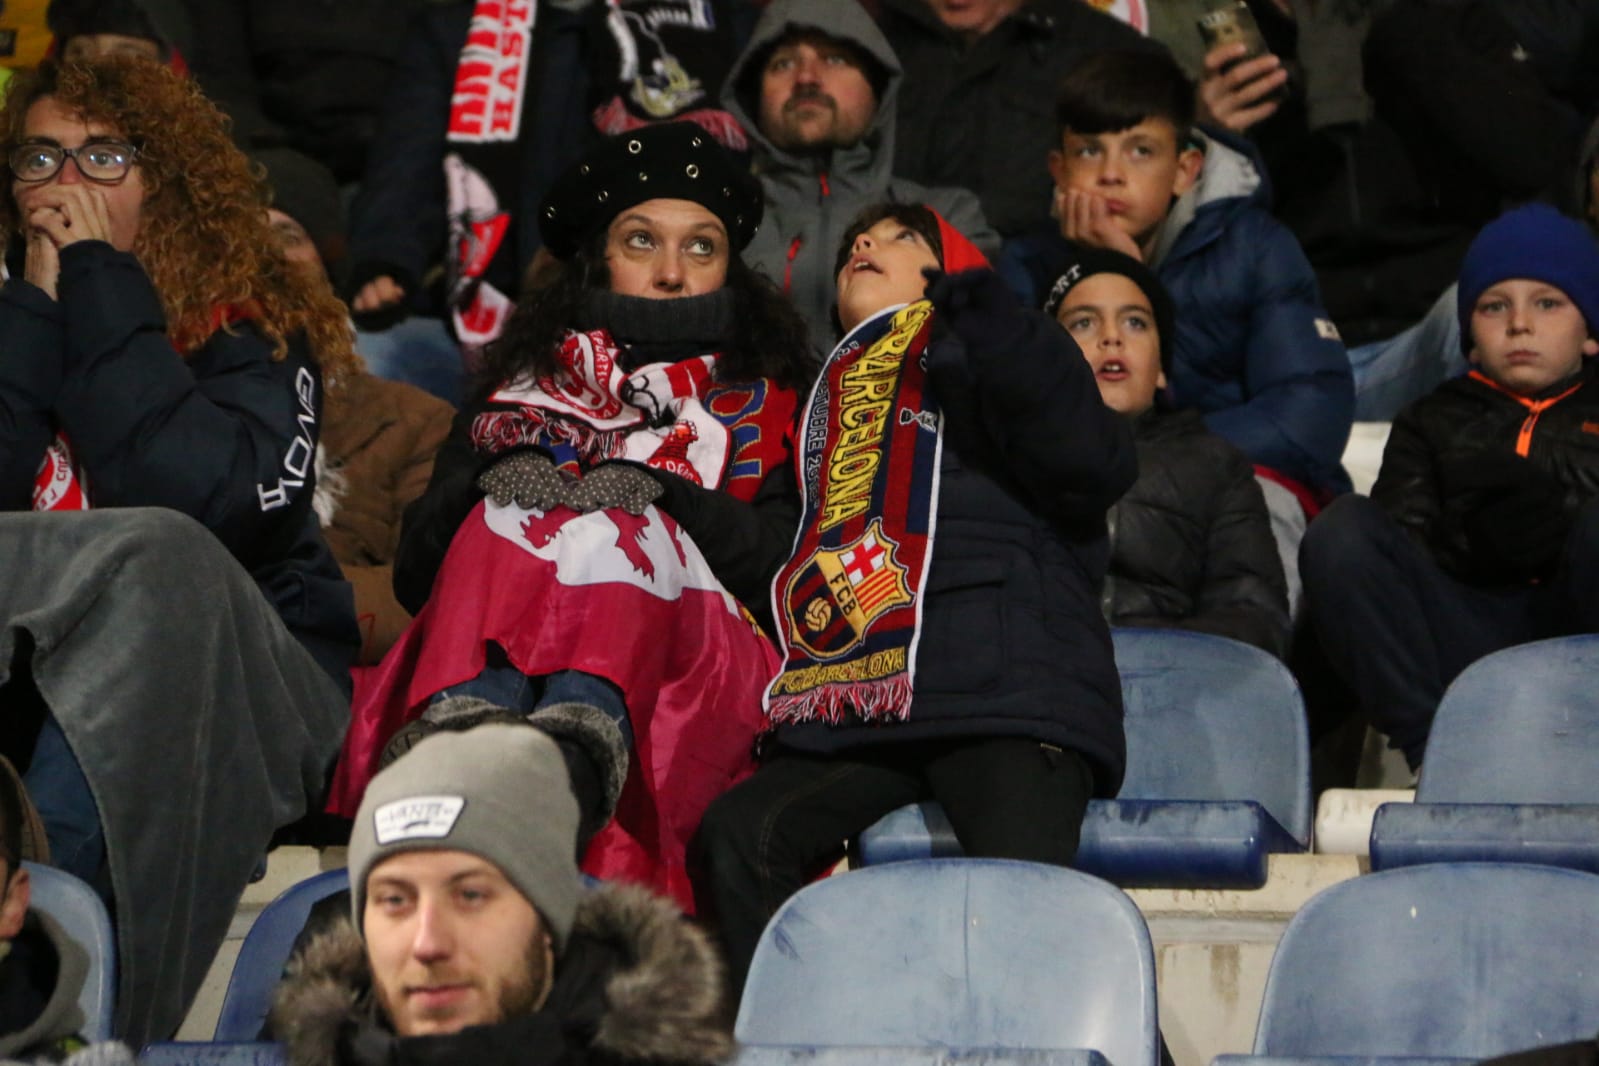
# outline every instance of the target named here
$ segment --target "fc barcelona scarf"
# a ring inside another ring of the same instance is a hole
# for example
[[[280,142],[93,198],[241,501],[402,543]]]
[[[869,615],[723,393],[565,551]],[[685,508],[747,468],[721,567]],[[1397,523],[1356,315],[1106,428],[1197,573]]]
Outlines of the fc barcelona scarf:
[[[935,396],[927,389],[926,354],[934,318],[931,303],[920,301],[861,322],[834,351],[811,395],[801,432],[801,485],[804,507],[795,549],[773,584],[774,609],[785,654],[784,670],[768,687],[765,703],[772,724],[817,720],[837,724],[848,712],[866,721],[900,720],[909,713],[924,580],[932,549],[943,428]]]

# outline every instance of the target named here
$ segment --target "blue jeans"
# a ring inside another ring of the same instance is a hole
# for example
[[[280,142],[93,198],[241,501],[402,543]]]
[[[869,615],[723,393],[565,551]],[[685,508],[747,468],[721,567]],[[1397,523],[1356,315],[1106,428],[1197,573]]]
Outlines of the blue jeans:
[[[64,870],[95,886],[109,903],[110,889],[105,863],[105,837],[98,810],[87,779],[61,728],[53,716],[46,715],[40,730],[29,766],[22,780],[39,813],[51,852],[51,865]]]
[[[463,397],[465,370],[460,348],[442,319],[414,316],[380,332],[357,331],[355,346],[372,374],[382,378],[411,384],[458,407]]]
[[[1419,323],[1391,338],[1352,348],[1348,352],[1354,379],[1356,398],[1355,421],[1390,421],[1409,404],[1432,391],[1444,381],[1464,373],[1468,364],[1462,351],[1457,307],[1457,287],[1451,284]]]
[[[528,677],[509,664],[497,664],[492,661],[474,678],[436,693],[429,703],[456,696],[472,696],[525,716],[543,707],[566,702],[582,703],[600,709],[618,725],[629,750],[633,750],[633,738],[626,707],[620,690],[612,683],[595,675],[575,670],[565,670],[539,678]]]

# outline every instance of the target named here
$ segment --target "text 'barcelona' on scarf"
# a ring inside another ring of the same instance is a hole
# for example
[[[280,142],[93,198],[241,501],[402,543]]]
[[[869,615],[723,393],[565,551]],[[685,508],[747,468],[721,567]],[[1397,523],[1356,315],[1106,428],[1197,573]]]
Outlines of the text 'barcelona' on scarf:
[[[648,365],[629,373],[620,367],[620,349],[607,330],[567,331],[558,353],[556,375],[510,383],[491,396],[493,402],[516,405],[515,409],[486,411],[475,420],[472,431],[474,447],[482,454],[500,454],[521,446],[539,446],[552,454],[556,465],[574,474],[612,458],[636,461],[748,501],[753,498],[765,474],[786,455],[786,433],[794,408],[792,394],[763,380],[728,384],[715,380],[716,355]]]
[[[927,386],[926,353],[932,329],[933,305],[920,301],[884,311],[860,324],[836,347],[813,391],[802,422],[800,448],[803,513],[794,551],[773,585],[774,611],[784,648],[784,670],[767,689],[766,704],[772,724],[820,719],[836,724],[849,712],[865,720],[899,720],[909,714],[924,581],[931,557],[943,432],[936,398]]]

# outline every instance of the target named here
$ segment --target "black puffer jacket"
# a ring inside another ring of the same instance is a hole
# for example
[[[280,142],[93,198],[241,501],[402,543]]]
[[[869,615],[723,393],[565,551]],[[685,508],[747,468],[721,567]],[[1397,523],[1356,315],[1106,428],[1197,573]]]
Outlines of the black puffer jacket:
[[[467,37],[474,6],[470,1],[428,6],[412,22],[401,44],[396,76],[391,82],[373,141],[384,148],[369,155],[360,190],[350,210],[350,275],[346,284],[352,292],[379,275],[390,275],[403,287],[413,308],[423,307],[422,279],[439,258],[447,241],[446,184],[443,163],[456,68]],[[524,115],[524,130],[519,142],[521,184],[516,202],[502,205],[513,217],[508,239],[515,255],[497,257],[486,279],[508,295],[519,291],[522,272],[542,243],[537,226],[537,205],[556,177],[598,136],[587,118],[589,44],[582,14],[540,5],[531,59],[533,79],[526,92],[538,103]]]
[[[1124,23],[1079,0],[1028,0],[987,34],[969,44],[941,24],[926,0],[882,0],[879,22],[904,70],[898,101],[898,128],[893,172],[897,177],[926,185],[963,187],[976,192],[988,221],[1004,238],[1049,224],[1050,182],[1044,158],[1056,144],[1054,105],[1058,82],[1080,59],[1104,48],[1163,47],[1148,41]]]
[[[269,344],[248,322],[217,332],[185,360],[169,341],[160,297],[135,258],[99,241],[83,241],[62,250],[58,302],[15,276],[0,291],[0,334],[10,350],[30,357],[0,360],[0,510],[28,510],[35,472],[57,426],[62,429],[87,474],[90,498],[95,507],[160,506],[183,512],[204,524],[250,573],[288,628],[338,684],[349,689],[349,671],[360,643],[350,586],[342,577],[311,508],[316,479],[312,461],[323,406],[319,372],[303,345],[292,343],[285,359],[273,361]]]
[[[428,0],[205,0],[190,4],[198,46],[187,60],[207,93],[233,118],[235,138],[249,148],[284,146],[296,148],[327,166],[342,183],[359,180],[389,82],[400,71],[397,62],[406,21]]]
[[[1510,394],[1475,371],[1447,382],[1403,411],[1394,422],[1371,497],[1431,551],[1441,566],[1455,576],[1470,582],[1493,582],[1500,577],[1494,562],[1476,557],[1467,532],[1468,521],[1483,501],[1476,487],[1461,489],[1458,478],[1474,478],[1480,467],[1519,453],[1565,489],[1564,510],[1569,517],[1599,493],[1599,357],[1588,357],[1577,379],[1559,383],[1531,399]]]
[[[1138,482],[1110,511],[1111,561],[1101,603],[1111,625],[1172,627],[1220,635],[1249,643],[1280,657],[1285,653],[1290,632],[1285,581],[1262,493],[1247,459],[1237,449],[1206,429],[1197,411],[1167,413],[1151,410],[1133,421],[1139,468]]]

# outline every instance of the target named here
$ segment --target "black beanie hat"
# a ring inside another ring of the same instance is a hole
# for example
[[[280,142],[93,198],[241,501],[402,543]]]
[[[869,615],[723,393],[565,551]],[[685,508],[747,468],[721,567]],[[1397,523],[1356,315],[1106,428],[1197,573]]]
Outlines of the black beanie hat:
[[[693,122],[674,122],[643,127],[602,140],[557,180],[539,208],[539,230],[546,246],[560,259],[570,258],[588,238],[603,230],[617,215],[628,208],[652,199],[677,199],[699,203],[722,221],[735,251],[744,249],[761,221],[764,205],[762,190],[754,177],[704,129]]]
[[[192,35],[192,27],[186,7],[174,0],[52,0],[46,13],[46,23],[56,39],[57,55],[71,37],[83,35],[112,34],[155,41],[161,47],[163,55],[169,59],[174,49],[181,57],[189,52]]]
[[[1141,262],[1120,252],[1073,243],[1058,264],[1057,274],[1042,308],[1053,318],[1070,292],[1081,281],[1098,274],[1111,273],[1122,275],[1132,281],[1149,299],[1159,337],[1160,358],[1163,371],[1170,377],[1175,339],[1175,309],[1168,292],[1151,270]]]
[[[264,168],[271,193],[271,206],[288,215],[303,227],[326,260],[337,259],[343,248],[345,231],[342,203],[336,179],[324,165],[296,150],[284,148],[273,148],[254,151],[250,157]]]

